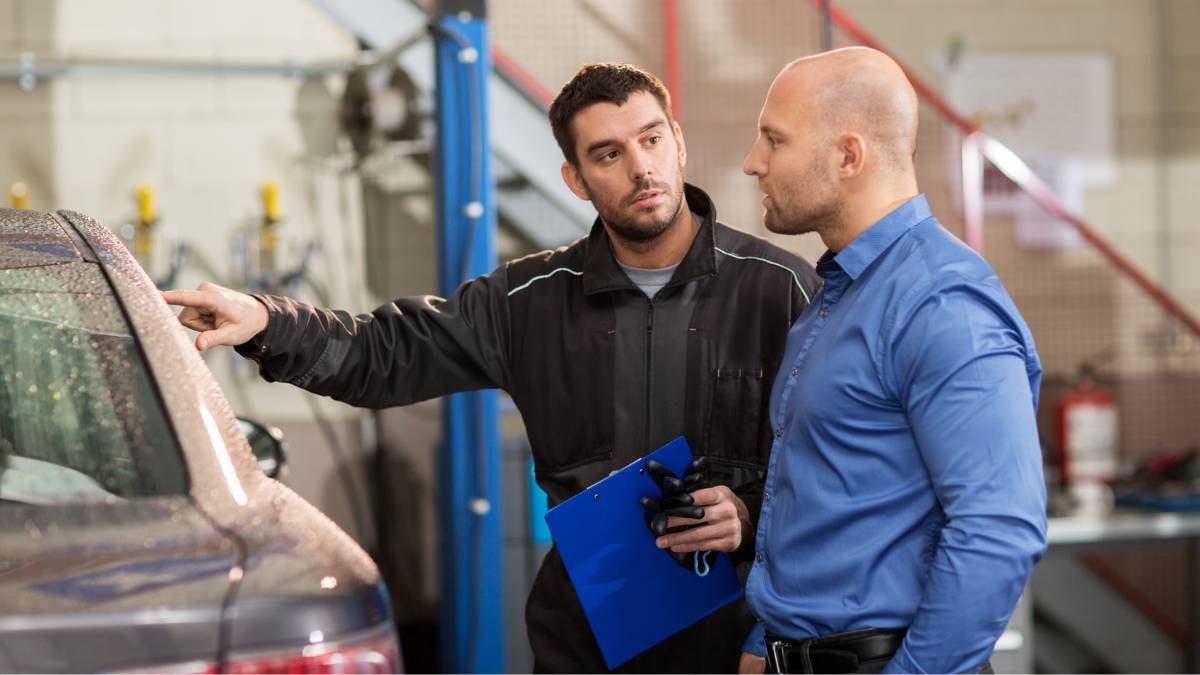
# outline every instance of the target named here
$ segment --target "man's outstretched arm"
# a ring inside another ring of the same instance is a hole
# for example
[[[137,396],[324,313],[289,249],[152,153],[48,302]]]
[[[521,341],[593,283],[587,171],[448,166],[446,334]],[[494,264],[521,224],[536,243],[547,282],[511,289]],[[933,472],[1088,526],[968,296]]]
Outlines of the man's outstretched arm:
[[[396,300],[359,316],[342,311],[317,308],[292,299],[267,295],[249,295],[207,283],[194,291],[169,291],[162,296],[169,303],[184,306],[179,318],[184,325],[200,332],[196,346],[203,350],[219,345],[233,345],[240,354],[257,362],[262,376],[269,381],[281,381],[355,405],[373,407],[402,405],[450,393],[508,385],[508,315],[504,269],[464,283],[449,299],[421,296]]]

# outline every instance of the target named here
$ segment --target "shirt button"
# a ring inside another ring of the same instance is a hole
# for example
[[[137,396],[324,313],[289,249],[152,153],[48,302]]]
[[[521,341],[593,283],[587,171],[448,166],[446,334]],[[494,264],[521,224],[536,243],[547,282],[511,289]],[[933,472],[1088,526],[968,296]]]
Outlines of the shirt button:
[[[828,309],[822,308],[819,312],[819,316],[824,317],[828,317],[830,313]]]
[[[771,497],[769,493],[764,491],[763,495],[764,501],[770,501]]]
[[[757,563],[763,563],[764,561],[764,557],[763,553],[759,552],[755,554],[755,559]]]
[[[775,435],[777,438],[781,438],[783,434],[783,429],[784,428],[780,427],[775,429]]]
[[[798,368],[793,367],[790,372],[791,376],[795,377],[798,373]]]

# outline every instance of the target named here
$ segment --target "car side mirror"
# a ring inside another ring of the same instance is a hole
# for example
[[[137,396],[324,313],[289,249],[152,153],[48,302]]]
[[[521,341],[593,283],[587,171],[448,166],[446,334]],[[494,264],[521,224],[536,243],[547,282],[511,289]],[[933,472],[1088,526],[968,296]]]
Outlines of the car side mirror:
[[[265,425],[254,420],[238,417],[237,421],[240,429],[247,439],[260,468],[268,477],[277,478],[281,475],[286,464],[287,455],[286,444],[282,433],[277,427]]]

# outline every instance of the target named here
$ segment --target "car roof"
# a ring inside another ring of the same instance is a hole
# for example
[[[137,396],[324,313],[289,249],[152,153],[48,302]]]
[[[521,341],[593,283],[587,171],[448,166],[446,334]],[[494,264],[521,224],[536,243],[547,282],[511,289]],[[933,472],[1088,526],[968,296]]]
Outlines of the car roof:
[[[19,209],[2,208],[0,212],[0,269],[22,268],[83,261],[83,256],[64,226],[51,214]]]

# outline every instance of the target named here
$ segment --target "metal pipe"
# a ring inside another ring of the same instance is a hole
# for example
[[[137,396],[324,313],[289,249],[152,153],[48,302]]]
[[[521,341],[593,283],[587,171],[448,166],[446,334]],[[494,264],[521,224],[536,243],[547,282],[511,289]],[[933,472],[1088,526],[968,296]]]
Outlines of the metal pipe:
[[[833,49],[833,22],[831,14],[831,5],[833,0],[818,0],[822,21],[822,33],[821,37],[822,51],[829,51]]]
[[[973,134],[964,138],[961,146],[962,176],[962,193],[964,224],[964,242],[980,255],[984,255],[984,197],[983,158],[980,148],[980,138]]]
[[[211,62],[84,58],[61,61],[38,61],[33,52],[23,52],[14,63],[0,63],[0,80],[17,80],[25,90],[32,89],[39,80],[64,77],[85,78],[160,77],[231,76],[261,76],[303,78],[322,75],[343,74],[357,67],[354,62],[322,62],[304,63],[298,60],[286,63]]]

